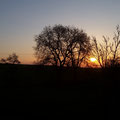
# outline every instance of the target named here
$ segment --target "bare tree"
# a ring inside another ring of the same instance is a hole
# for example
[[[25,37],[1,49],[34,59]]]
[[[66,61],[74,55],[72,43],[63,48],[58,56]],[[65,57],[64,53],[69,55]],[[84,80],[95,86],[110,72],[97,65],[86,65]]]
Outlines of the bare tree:
[[[103,37],[103,43],[98,43],[95,37],[93,37],[93,42],[92,46],[93,44],[92,54],[97,60],[99,64],[102,68],[108,67],[112,67],[118,65],[119,63],[119,55],[118,51],[119,53],[120,43],[120,31],[119,24],[116,28],[117,33],[115,33],[115,34],[112,41],[108,40],[110,39],[104,36]]]
[[[18,56],[14,53],[10,55],[5,59],[3,57],[0,61],[2,62],[0,63],[4,63],[15,64],[20,64],[20,61],[18,60]]]
[[[103,43],[98,43],[95,37],[93,37],[93,43],[92,54],[96,59],[98,62],[100,66],[100,67],[104,68],[102,67],[107,67],[108,66],[109,58],[110,60],[109,56],[111,52],[110,48],[111,44],[109,42],[109,38],[107,38],[103,36]]]
[[[112,44],[111,48],[112,56],[113,56],[111,62],[112,62],[111,65],[113,66],[117,66],[115,65],[119,64],[120,58],[119,56],[120,52],[119,54],[120,46],[120,28],[118,24],[116,27],[116,33],[114,35]]]
[[[74,27],[64,26],[60,25],[56,25],[52,27],[51,26],[45,27],[43,31],[35,38],[36,46],[34,49],[35,49],[35,54],[37,58],[37,61],[41,63],[42,64],[50,64],[58,66],[81,66],[81,64],[83,61],[87,56],[90,53],[91,49],[90,39],[87,35],[83,30],[80,30]]]

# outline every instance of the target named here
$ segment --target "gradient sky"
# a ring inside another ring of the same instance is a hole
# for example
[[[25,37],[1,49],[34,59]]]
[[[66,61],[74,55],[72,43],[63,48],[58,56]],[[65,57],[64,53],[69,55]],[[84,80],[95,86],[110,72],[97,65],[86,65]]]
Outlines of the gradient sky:
[[[120,23],[120,0],[0,0],[0,58],[5,57],[14,52],[19,55],[20,59],[23,63],[32,63],[34,60],[34,53],[33,46],[35,46],[34,37],[36,35],[40,33],[45,26],[57,24],[69,25],[84,29],[88,34],[90,36],[95,36],[100,40],[102,40],[103,35],[112,37],[113,34],[115,30],[115,26]]]

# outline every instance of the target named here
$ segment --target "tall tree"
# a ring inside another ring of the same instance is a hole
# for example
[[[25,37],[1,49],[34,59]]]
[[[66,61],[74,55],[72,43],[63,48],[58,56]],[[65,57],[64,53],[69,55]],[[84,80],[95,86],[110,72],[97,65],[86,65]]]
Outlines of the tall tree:
[[[98,62],[101,68],[102,67],[103,68],[108,66],[108,64],[110,60],[110,56],[111,52],[110,48],[111,44],[109,42],[109,38],[107,38],[103,36],[103,43],[98,43],[95,37],[93,37],[93,41],[92,54],[96,59]]]
[[[93,37],[93,44],[92,53],[93,55],[97,60],[99,64],[102,68],[109,67],[113,67],[118,65],[120,60],[119,54],[120,46],[120,30],[119,26],[120,25],[116,26],[116,33],[115,33],[113,38],[110,42],[109,38],[108,38],[104,36],[103,37],[103,43],[98,43],[95,37]]]
[[[35,49],[35,54],[37,58],[37,61],[41,64],[50,64],[58,66],[75,66],[80,67],[82,63],[86,58],[89,54],[91,50],[90,38],[87,35],[83,30],[80,30],[74,27],[60,25],[56,25],[52,27],[51,26],[45,27],[42,32],[38,35],[37,35],[35,39],[36,45],[34,49]]]
[[[112,62],[111,60],[112,64],[111,62],[112,66],[114,66],[119,63],[120,59],[119,54],[120,56],[120,28],[118,24],[116,27],[116,33],[114,33],[113,42],[112,43],[111,50],[113,57],[112,58]]]

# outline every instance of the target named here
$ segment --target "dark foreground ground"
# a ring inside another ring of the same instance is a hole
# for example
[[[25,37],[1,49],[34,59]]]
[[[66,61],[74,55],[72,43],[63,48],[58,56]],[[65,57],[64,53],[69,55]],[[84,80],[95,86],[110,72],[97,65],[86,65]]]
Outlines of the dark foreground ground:
[[[0,117],[16,119],[16,120],[20,118],[21,120],[26,119],[52,119],[61,120],[65,119],[67,120],[71,119],[75,120],[94,119],[98,120],[119,119],[120,109],[119,105],[120,99],[119,100],[120,92],[120,69],[92,69],[88,68],[84,69],[72,68],[60,68],[44,66],[10,65],[0,65],[0,102],[1,100],[0,107]]]

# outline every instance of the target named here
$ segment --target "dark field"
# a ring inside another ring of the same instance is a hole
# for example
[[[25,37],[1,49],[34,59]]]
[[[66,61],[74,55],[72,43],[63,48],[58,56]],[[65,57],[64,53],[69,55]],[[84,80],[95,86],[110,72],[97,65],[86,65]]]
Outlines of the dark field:
[[[39,118],[40,119],[53,119],[60,120],[64,119],[68,120],[71,119],[75,120],[91,119],[101,120],[106,119],[104,120],[111,119],[119,119],[119,111],[120,81],[120,69],[98,69],[86,68],[82,69],[78,68],[59,68],[46,66],[46,67],[42,66],[22,65],[0,65],[0,97],[1,103],[0,107],[1,113],[0,111],[0,116],[4,116],[4,118],[8,117],[9,119],[12,118],[18,119],[19,118],[22,120],[28,118],[35,119]]]

